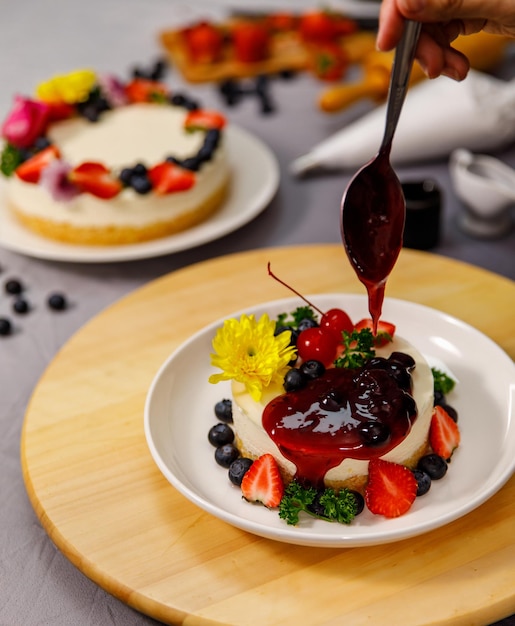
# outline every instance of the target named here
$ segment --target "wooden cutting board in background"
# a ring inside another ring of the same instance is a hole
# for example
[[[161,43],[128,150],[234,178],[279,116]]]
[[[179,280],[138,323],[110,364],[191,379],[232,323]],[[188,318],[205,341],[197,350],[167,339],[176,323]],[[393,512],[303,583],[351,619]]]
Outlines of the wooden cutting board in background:
[[[340,246],[307,246],[253,251],[207,261],[164,276],[127,296],[86,324],[59,352],[38,383],[26,413],[21,447],[23,471],[28,493],[42,525],[59,549],[85,574],[120,600],[165,623],[253,625],[323,625],[393,624],[397,626],[487,624],[515,612],[515,481],[514,477],[489,501],[459,520],[421,536],[386,545],[347,549],[301,547],[264,539],[232,527],[196,507],[175,490],[162,476],[148,452],[143,429],[143,408],[149,385],[164,360],[189,336],[224,315],[261,302],[285,297],[285,290],[267,276],[266,263],[271,260],[274,270],[303,293],[363,292]],[[387,296],[417,302],[444,311],[470,324],[496,341],[510,356],[515,357],[515,285],[511,281],[471,266],[423,252],[403,250],[387,288]]]

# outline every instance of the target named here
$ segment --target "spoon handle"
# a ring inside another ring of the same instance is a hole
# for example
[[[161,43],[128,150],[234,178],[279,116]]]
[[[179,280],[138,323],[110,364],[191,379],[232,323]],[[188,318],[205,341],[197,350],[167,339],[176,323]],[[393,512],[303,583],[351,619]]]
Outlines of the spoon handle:
[[[381,146],[381,151],[390,150],[394,133],[396,129],[407,90],[412,67],[421,27],[421,23],[416,21],[406,20],[403,35],[396,49],[392,70],[388,95],[385,130]]]

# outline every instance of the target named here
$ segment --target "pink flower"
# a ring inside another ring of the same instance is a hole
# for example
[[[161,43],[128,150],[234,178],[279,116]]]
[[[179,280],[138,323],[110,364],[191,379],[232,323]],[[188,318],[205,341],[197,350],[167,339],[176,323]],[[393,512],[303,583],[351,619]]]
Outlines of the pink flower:
[[[2,136],[11,144],[19,148],[30,147],[40,135],[44,134],[48,121],[50,111],[50,107],[44,103],[24,98],[20,96],[16,96],[13,109],[4,122],[1,129]]]
[[[61,160],[55,159],[41,171],[40,183],[50,194],[55,201],[60,202],[66,202],[71,200],[81,193],[79,189],[69,180],[68,174],[72,170],[72,166]]]

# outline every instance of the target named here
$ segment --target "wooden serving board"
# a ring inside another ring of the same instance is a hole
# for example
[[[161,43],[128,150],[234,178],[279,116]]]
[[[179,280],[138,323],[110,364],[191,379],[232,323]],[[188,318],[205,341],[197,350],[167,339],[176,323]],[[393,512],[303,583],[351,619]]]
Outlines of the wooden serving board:
[[[338,549],[302,547],[264,539],[235,528],[197,508],[171,487],[155,466],[144,439],[143,410],[148,387],[160,366],[181,342],[217,318],[258,303],[288,296],[283,288],[267,276],[266,263],[271,260],[274,271],[305,293],[364,292],[339,245],[266,249],[229,256],[194,265],[158,279],[119,301],[84,326],[55,357],[37,386],[27,411],[22,438],[22,464],[27,490],[40,521],[59,549],[84,573],[109,592],[145,614],[170,624],[290,625],[393,624],[397,626],[487,624],[515,612],[515,477],[480,508],[436,531],[395,543],[364,548]],[[515,286],[511,281],[471,266],[422,252],[403,250],[387,288],[387,295],[428,305],[464,320],[492,338],[514,358],[515,354]]]

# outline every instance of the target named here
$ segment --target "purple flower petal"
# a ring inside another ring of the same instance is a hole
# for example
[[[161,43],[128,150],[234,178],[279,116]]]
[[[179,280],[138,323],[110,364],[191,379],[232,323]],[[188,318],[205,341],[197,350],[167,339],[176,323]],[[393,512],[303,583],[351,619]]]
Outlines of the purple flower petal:
[[[55,201],[60,202],[67,202],[71,200],[81,193],[79,189],[69,180],[68,175],[72,169],[71,165],[59,159],[55,159],[46,167],[41,171],[40,183],[50,194]]]
[[[112,107],[117,107],[126,105],[128,101],[125,92],[123,84],[113,75],[109,74],[98,76],[98,82],[102,92]]]

